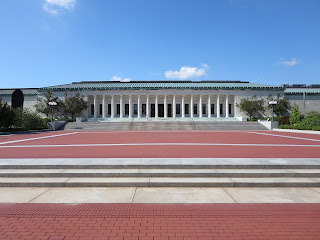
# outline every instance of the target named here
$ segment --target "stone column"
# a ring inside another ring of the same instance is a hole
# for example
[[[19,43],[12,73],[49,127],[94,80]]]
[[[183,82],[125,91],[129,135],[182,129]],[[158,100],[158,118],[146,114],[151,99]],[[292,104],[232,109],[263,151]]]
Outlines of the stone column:
[[[132,95],[129,95],[129,118],[132,118],[133,114],[132,113]]]
[[[97,118],[98,114],[97,107],[98,103],[97,102],[97,95],[94,95],[94,118]]]
[[[201,119],[202,115],[202,95],[199,95],[199,116]]]
[[[120,95],[120,118],[123,118],[123,95]]]
[[[164,117],[167,118],[168,117],[167,106],[167,95],[164,95]]]
[[[192,117],[193,119],[194,115],[193,102],[193,95],[191,95],[190,98],[190,117]]]
[[[146,116],[148,119],[149,115],[149,95],[147,95],[146,106]]]
[[[182,118],[186,117],[185,116],[185,97],[186,96],[182,95],[182,101],[181,106],[182,104],[181,109],[182,107],[181,111],[182,109]]]
[[[208,95],[208,109],[207,110],[209,119],[211,116],[211,95]]]
[[[176,115],[176,95],[173,95],[173,107],[172,105],[173,113],[172,115],[175,119]]]
[[[229,97],[230,96],[226,95],[226,117],[229,117]]]
[[[155,118],[158,118],[158,95],[155,95]]]
[[[114,95],[112,95],[111,98],[111,118],[114,118]]]
[[[141,116],[141,97],[142,96],[138,95],[138,118],[142,117]]]
[[[221,96],[217,95],[217,116],[219,119],[220,115],[220,97]]]
[[[102,118],[105,118],[106,116],[106,114],[105,109],[106,111],[105,106],[106,96],[104,95],[103,94],[102,105]]]

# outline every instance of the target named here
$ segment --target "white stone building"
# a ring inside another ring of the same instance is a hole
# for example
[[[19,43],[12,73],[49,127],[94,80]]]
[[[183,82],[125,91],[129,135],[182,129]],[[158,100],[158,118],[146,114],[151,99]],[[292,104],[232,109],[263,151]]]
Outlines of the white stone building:
[[[37,97],[42,96],[48,91],[52,92],[54,96],[63,98],[66,92],[70,96],[78,92],[85,98],[88,103],[88,110],[83,112],[82,116],[92,121],[105,121],[109,120],[116,121],[129,119],[144,120],[156,119],[181,120],[187,120],[192,118],[194,120],[214,120],[223,119],[236,120],[246,116],[236,105],[240,102],[241,98],[256,96],[259,98],[267,98],[270,94],[275,97],[279,94],[288,98],[293,103],[297,104],[303,113],[306,113],[313,110],[320,111],[320,85],[308,87],[299,85],[298,88],[292,88],[296,86],[277,86],[236,81],[145,81],[117,82],[107,81],[105,82],[77,82],[69,84],[33,89],[21,89],[24,96],[23,106],[33,111]],[[2,100],[11,104],[13,89],[0,89],[0,96]]]

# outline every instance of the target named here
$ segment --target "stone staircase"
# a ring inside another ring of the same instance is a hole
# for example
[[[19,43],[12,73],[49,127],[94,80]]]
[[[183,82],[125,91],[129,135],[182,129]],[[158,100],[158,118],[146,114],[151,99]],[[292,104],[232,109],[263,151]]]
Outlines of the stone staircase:
[[[138,122],[140,121],[122,122],[79,122],[81,123],[72,122],[68,123],[63,130],[70,131],[79,131],[83,130],[94,131],[101,131],[105,130],[114,131],[124,130],[122,131],[139,130],[202,130],[261,130],[269,130],[257,122],[226,121],[164,121],[146,121]]]
[[[43,159],[41,160],[29,160],[24,163],[16,163],[12,159],[7,163],[0,166],[0,187],[320,187],[320,159],[225,159],[118,159],[95,159],[86,161],[85,159],[61,159],[58,165],[59,159],[54,159],[53,163],[50,159]]]

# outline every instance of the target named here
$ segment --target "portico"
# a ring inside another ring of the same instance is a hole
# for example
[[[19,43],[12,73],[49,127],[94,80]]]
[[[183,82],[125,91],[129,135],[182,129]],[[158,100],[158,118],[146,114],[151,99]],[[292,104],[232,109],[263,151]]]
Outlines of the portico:
[[[196,91],[191,94],[180,92],[148,93],[144,92],[132,93],[117,93],[119,94],[104,92],[89,93],[86,97],[89,105],[87,116],[89,118],[101,118],[105,119],[110,118],[207,118],[234,117],[234,100],[235,96],[227,93],[201,93]]]

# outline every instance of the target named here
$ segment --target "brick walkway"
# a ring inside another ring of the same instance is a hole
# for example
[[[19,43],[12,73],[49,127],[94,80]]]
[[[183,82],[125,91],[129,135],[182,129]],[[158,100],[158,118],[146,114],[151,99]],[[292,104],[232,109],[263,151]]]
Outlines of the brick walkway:
[[[148,239],[152,240],[197,239],[281,239],[285,240],[294,239],[309,239],[320,240],[320,204],[82,204],[76,205],[54,204],[0,204],[0,239],[57,239],[61,240],[74,239],[130,239],[141,240]]]

